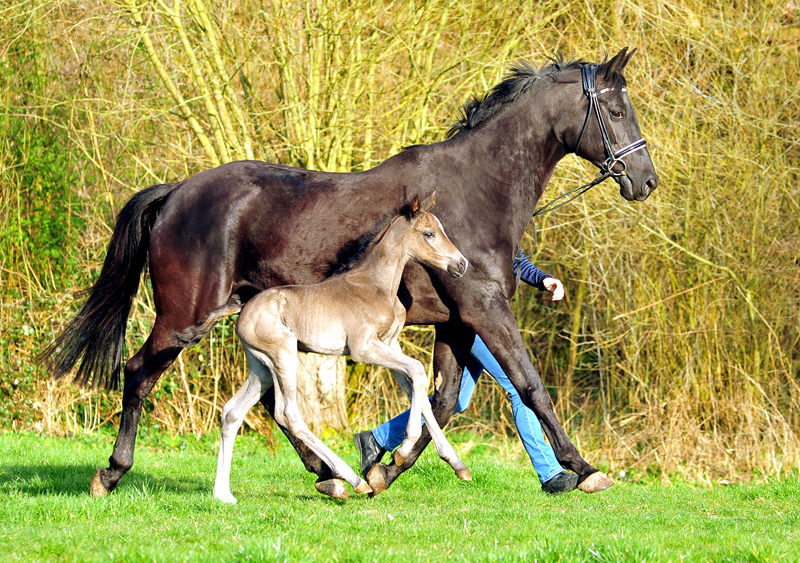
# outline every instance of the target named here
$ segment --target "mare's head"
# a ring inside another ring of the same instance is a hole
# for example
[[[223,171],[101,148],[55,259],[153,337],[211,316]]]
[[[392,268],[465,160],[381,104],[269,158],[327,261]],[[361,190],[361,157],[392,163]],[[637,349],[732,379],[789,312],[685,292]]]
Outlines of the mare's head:
[[[464,274],[469,263],[447,236],[439,219],[428,210],[435,204],[436,194],[435,191],[431,196],[422,202],[416,194],[408,205],[405,215],[409,223],[410,231],[405,238],[410,253],[413,258],[429,266],[445,270],[454,278],[459,278]]]
[[[579,62],[568,64],[561,73],[554,75],[554,81],[569,86],[559,98],[557,112],[564,118],[559,128],[558,134],[567,152],[573,152],[604,170],[608,170],[620,186],[620,193],[625,199],[641,201],[646,199],[658,185],[658,179],[627,92],[624,70],[635,50],[629,52],[626,47],[612,58],[598,65]]]

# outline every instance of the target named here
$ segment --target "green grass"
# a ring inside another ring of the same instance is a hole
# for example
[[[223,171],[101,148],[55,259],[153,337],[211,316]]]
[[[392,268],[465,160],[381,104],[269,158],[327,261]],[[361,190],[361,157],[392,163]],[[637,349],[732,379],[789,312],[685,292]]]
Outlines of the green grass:
[[[232,507],[212,499],[216,439],[174,439],[162,434],[143,432],[138,445],[136,465],[110,497],[95,500],[88,495],[88,484],[95,470],[109,456],[114,439],[106,434],[57,439],[23,433],[0,433],[0,561],[285,561],[320,560],[353,561],[395,560],[435,561],[464,559],[482,561],[791,561],[800,559],[799,517],[800,485],[796,479],[710,488],[681,484],[670,486],[624,483],[595,496],[577,492],[554,498],[542,493],[529,466],[513,461],[499,462],[484,451],[466,457],[476,481],[460,483],[443,463],[428,453],[387,492],[373,499],[358,496],[341,502],[318,495],[297,457],[283,443],[271,451],[264,439],[245,435],[235,448],[232,488],[240,503]],[[354,466],[356,459],[351,447],[341,441],[336,448]]]

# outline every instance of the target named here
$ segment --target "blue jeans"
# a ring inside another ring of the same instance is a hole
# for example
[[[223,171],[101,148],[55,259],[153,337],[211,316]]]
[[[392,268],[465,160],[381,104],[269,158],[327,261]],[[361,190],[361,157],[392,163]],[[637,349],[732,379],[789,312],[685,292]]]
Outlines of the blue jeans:
[[[476,335],[470,354],[470,359],[465,367],[455,413],[463,412],[468,407],[478,380],[484,369],[498,382],[508,394],[511,403],[516,426],[522,442],[542,483],[563,471],[550,445],[545,442],[541,426],[533,411],[525,406],[513,385],[483,341]],[[403,441],[410,411],[406,411],[371,431],[381,446],[388,451],[393,451]]]

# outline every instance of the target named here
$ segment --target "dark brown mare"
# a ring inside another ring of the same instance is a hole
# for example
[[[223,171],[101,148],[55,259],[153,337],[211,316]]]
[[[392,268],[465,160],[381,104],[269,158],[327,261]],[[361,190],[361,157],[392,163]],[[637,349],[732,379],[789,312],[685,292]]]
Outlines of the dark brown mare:
[[[472,264],[460,280],[409,262],[398,294],[407,310],[406,324],[435,325],[434,368],[436,390],[431,407],[442,427],[454,412],[462,371],[477,332],[515,385],[524,403],[535,411],[561,465],[579,475],[579,487],[590,493],[611,486],[611,482],[582,458],[556,419],[550,397],[525,351],[509,301],[516,289],[512,263],[529,220],[558,162],[570,151],[602,168],[611,167],[624,199],[644,201],[659,183],[626,91],[623,71],[632,54],[625,49],[597,67],[580,62],[555,61],[539,70],[522,63],[484,98],[466,103],[463,117],[443,143],[411,147],[368,171],[345,174],[318,172],[255,161],[235,162],[205,171],[177,184],[152,186],[136,194],[120,212],[101,273],[82,309],[45,354],[56,378],[65,375],[82,359],[75,380],[115,387],[118,383],[127,316],[148,256],[157,317],[145,345],[126,363],[120,428],[108,468],[99,469],[91,485],[93,495],[110,493],[133,464],[135,439],[143,401],[183,348],[175,336],[233,298],[248,299],[258,291],[274,286],[318,283],[332,274],[355,253],[365,232],[385,214],[408,200],[410,185],[423,198],[438,191],[437,212],[452,240]],[[402,466],[379,464],[373,490],[382,490],[413,464],[430,439],[426,430]],[[330,468],[283,427],[306,466],[323,481],[333,478]],[[273,413],[275,396],[267,391],[261,402]],[[586,87],[587,68],[592,80],[592,95]]]

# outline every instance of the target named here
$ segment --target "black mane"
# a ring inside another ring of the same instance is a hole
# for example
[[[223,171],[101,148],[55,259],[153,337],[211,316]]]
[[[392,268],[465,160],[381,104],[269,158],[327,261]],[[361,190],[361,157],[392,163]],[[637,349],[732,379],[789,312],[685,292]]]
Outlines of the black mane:
[[[514,64],[501,82],[494,87],[482,98],[474,96],[467,101],[462,108],[460,118],[447,132],[446,138],[450,139],[460,133],[474,128],[481,123],[491,118],[504,104],[515,101],[535,83],[542,78],[551,77],[555,79],[559,73],[571,70],[580,69],[586,62],[580,59],[566,60],[560,52],[552,58],[550,63],[539,69],[531,63],[523,61]],[[607,66],[607,56],[598,68],[598,75],[611,82],[612,87],[620,87],[625,85],[625,78],[619,73],[615,72],[610,76],[606,76]]]

